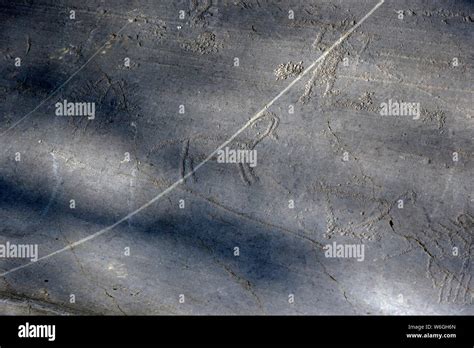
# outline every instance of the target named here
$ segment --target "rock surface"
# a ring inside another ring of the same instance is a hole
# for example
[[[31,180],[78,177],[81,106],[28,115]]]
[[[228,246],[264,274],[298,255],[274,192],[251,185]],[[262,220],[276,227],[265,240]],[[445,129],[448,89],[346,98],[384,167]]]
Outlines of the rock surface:
[[[0,243],[38,244],[40,261],[4,257],[0,262],[0,314],[474,314],[472,253],[474,228],[473,141],[473,3],[469,1],[424,1],[388,0],[303,76],[301,71],[276,81],[274,71],[284,62],[302,62],[306,70],[377,4],[377,0],[351,1],[114,1],[34,1],[1,1],[0,6],[0,135]],[[296,78],[301,79],[229,143],[228,147],[257,150],[258,165],[218,163],[215,158],[198,166]],[[95,103],[95,118],[55,116],[55,104],[64,100]],[[418,115],[380,115],[380,107],[391,100],[418,104]],[[364,245],[363,260],[352,257],[327,257],[326,245]],[[126,217],[178,181],[171,190],[132,216]]]

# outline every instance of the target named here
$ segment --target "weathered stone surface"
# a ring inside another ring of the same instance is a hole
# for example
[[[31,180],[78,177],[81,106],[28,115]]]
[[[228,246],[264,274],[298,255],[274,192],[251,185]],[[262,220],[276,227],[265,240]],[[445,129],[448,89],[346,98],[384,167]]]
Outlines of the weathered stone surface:
[[[258,166],[219,163],[213,158],[162,198],[113,228],[84,243],[0,277],[0,314],[473,314],[472,244],[473,232],[473,65],[472,3],[468,1],[386,1],[382,6],[227,146],[258,151]],[[282,62],[301,62],[306,69],[375,6],[376,1],[191,1],[115,2],[39,1],[2,1],[0,7],[0,163],[0,243],[38,243],[41,258],[113,225],[189,173],[295,79],[297,74],[275,81],[274,72]],[[95,102],[95,118],[55,116],[56,101]],[[390,100],[420,103],[420,117],[379,115],[380,104]],[[333,244],[364,244],[364,259],[327,257],[323,246]],[[6,272],[30,260],[1,259],[0,272]],[[56,94],[42,103],[63,82],[68,81]],[[14,66],[16,57],[21,58],[21,67]]]

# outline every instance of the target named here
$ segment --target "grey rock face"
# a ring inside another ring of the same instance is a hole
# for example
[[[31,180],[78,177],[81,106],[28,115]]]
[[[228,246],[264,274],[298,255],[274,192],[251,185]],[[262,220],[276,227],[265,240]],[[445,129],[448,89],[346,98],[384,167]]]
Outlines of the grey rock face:
[[[472,65],[473,61],[472,1],[386,1],[367,17],[378,1],[156,1],[150,2],[42,1],[3,1],[0,5],[0,169],[0,314],[474,314],[472,253],[474,225]],[[223,145],[234,150],[256,151],[256,165],[227,157],[222,164],[213,152]],[[75,108],[69,116],[57,116],[55,104],[65,102],[94,103],[94,118]],[[31,262],[26,248],[12,256],[12,246],[38,245],[38,261]]]

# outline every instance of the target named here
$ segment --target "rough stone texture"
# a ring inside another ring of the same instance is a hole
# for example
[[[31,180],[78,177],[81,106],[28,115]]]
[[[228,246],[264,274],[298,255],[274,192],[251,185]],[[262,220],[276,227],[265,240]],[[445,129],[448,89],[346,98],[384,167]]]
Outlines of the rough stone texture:
[[[290,77],[298,76],[299,75],[304,71],[303,62],[296,63],[290,62],[284,64],[283,63],[278,66],[274,73],[276,77],[276,80],[281,80],[281,79],[285,80]]]
[[[85,243],[0,278],[0,313],[5,314],[383,314],[473,314],[472,240],[474,231],[473,186],[473,2],[389,0],[228,146],[258,150],[258,167],[208,162],[167,195],[113,229]],[[275,81],[274,69],[283,62],[303,62],[306,68],[368,12],[378,1],[125,1],[4,1],[0,1],[0,163],[0,243],[38,243],[41,257],[110,226],[189,173],[296,77]],[[96,118],[56,117],[54,104],[63,99],[96,103]],[[390,99],[421,103],[421,119],[404,116],[380,116],[379,106]],[[334,242],[365,245],[365,260],[325,258],[324,245]],[[11,130],[5,131],[44,100],[100,48],[99,53],[59,91]],[[2,273],[30,261],[4,258],[0,263]],[[22,59],[21,67],[14,67],[15,56]],[[69,10],[76,10],[76,20],[69,19]],[[124,152],[130,153],[131,162],[124,161]],[[185,199],[185,209],[179,209],[179,200]],[[123,66],[125,57],[130,58],[130,67]],[[295,19],[288,19],[289,9],[294,11]],[[185,11],[185,19],[179,20],[179,10]],[[70,209],[70,200],[75,199],[76,209]],[[240,248],[240,256],[234,256],[234,247]]]

